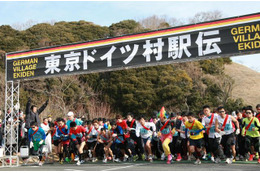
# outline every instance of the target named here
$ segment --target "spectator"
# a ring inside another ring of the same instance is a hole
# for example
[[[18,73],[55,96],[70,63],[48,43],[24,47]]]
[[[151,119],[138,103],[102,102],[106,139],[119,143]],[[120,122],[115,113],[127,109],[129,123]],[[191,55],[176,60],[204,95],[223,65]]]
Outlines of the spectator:
[[[43,112],[46,107],[47,107],[49,99],[42,105],[39,109],[34,105],[31,106],[31,100],[29,97],[26,107],[26,123],[25,127],[28,129],[30,128],[30,124],[33,122],[37,122],[37,126],[40,127],[41,122],[40,121],[39,114],[40,116],[41,112]]]
[[[47,117],[48,121],[49,126],[52,122],[53,124],[52,119],[52,115],[48,115]]]

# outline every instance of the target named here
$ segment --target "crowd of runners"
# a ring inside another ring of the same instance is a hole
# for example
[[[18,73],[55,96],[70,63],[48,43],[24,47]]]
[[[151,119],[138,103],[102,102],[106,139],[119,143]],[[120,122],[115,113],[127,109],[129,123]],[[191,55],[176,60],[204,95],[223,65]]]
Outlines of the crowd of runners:
[[[175,113],[167,113],[163,106],[160,111],[149,117],[141,115],[136,115],[129,113],[124,117],[121,115],[116,115],[115,119],[97,118],[90,120],[78,117],[71,111],[64,116],[53,120],[51,116],[45,117],[41,123],[38,115],[47,107],[48,101],[39,109],[35,106],[31,106],[29,98],[25,114],[19,111],[19,148],[25,145],[30,148],[30,154],[39,155],[39,165],[42,165],[53,151],[58,155],[60,165],[61,164],[73,162],[78,165],[88,162],[96,162],[101,159],[103,163],[112,162],[124,162],[129,161],[134,162],[138,160],[153,162],[153,160],[165,160],[168,165],[173,161],[189,160],[195,164],[201,164],[201,160],[209,160],[215,163],[225,162],[229,164],[238,160],[249,161],[257,160],[260,163],[259,153],[260,155],[260,103],[256,107],[256,113],[252,106],[248,106],[229,114],[226,112],[224,107],[219,107],[214,110],[207,105],[203,106],[202,110],[198,115],[191,112]],[[23,158],[25,165],[29,157]]]

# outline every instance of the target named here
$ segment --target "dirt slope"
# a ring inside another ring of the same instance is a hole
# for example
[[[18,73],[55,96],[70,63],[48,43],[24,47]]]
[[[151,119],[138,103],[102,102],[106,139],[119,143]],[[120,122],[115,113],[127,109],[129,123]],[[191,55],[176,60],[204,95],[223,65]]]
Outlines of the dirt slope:
[[[251,105],[254,107],[258,104],[260,103],[260,73],[253,70],[243,65],[234,62],[230,65],[226,65],[225,68],[225,73],[227,74],[235,80],[235,86],[233,90],[232,97],[235,98],[242,98],[245,102],[246,104]]]

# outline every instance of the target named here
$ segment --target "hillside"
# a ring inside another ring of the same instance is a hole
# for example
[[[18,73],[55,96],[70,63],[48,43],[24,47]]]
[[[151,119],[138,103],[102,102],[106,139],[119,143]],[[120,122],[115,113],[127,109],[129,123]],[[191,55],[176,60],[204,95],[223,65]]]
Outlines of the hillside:
[[[258,104],[260,103],[260,73],[253,70],[243,65],[238,64],[233,62],[233,63],[229,65],[225,65],[225,73],[231,77],[235,80],[235,85],[232,93],[232,97],[235,98],[242,98],[245,102],[245,104],[251,105],[254,107]]]

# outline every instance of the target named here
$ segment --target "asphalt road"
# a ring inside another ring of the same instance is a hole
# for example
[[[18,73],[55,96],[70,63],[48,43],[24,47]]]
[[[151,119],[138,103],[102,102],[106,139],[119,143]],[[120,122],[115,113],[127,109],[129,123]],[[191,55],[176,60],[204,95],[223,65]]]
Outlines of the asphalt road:
[[[176,161],[169,165],[164,161],[155,161],[152,163],[141,161],[134,162],[113,163],[109,163],[105,164],[100,161],[96,163],[85,163],[79,166],[75,164],[64,164],[62,165],[58,163],[50,164],[44,164],[43,166],[39,166],[36,164],[29,164],[29,165],[10,168],[0,168],[0,171],[260,171],[260,165],[256,161],[252,162],[239,162],[233,163],[229,165],[223,162],[217,164],[211,163],[207,161],[203,161],[201,165],[195,165],[191,162],[185,161],[176,163]]]

